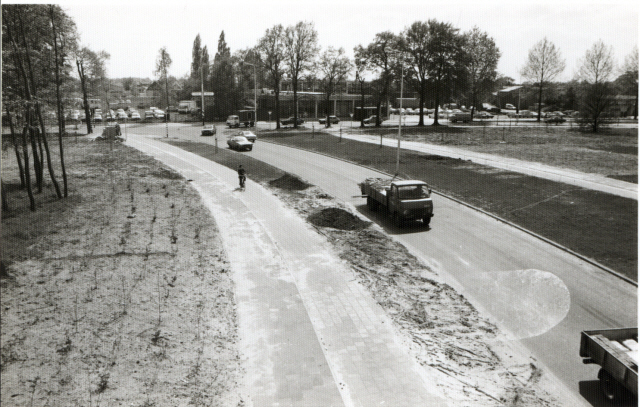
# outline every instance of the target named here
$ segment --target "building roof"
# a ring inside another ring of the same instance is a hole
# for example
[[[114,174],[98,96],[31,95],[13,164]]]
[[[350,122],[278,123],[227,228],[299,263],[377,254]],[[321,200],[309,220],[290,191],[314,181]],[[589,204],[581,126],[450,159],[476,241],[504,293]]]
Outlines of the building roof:
[[[516,85],[518,86],[512,86],[504,88],[498,91],[500,93],[508,93],[517,90],[521,89],[523,87],[520,85]]]

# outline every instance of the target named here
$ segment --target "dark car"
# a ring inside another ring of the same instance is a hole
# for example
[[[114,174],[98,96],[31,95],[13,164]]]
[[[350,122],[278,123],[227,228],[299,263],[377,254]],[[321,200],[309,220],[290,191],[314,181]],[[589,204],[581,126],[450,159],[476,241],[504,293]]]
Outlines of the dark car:
[[[242,136],[233,136],[226,141],[230,149],[233,149],[239,151],[251,151],[253,147],[253,143],[249,141],[246,137]]]
[[[293,125],[294,123],[294,117],[290,117],[288,118],[279,120],[282,126]],[[304,123],[304,120],[300,118],[297,119],[297,124],[300,125]]]
[[[565,122],[566,121],[564,118],[564,117],[558,115],[555,115],[545,118],[545,122],[548,123],[556,123],[556,124]]]
[[[216,135],[216,129],[214,125],[205,125],[202,130],[201,132],[201,136],[213,136],[215,133]]]
[[[332,115],[330,116],[329,117],[330,123],[335,124],[339,123],[341,121],[336,116]],[[325,124],[326,122],[326,117],[323,117],[319,119],[319,124]]]

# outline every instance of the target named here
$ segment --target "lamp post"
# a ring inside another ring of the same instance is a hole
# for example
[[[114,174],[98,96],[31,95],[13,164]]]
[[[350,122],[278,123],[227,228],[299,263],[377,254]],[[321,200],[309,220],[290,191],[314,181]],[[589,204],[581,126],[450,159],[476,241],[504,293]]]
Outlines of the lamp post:
[[[268,110],[269,122],[269,130],[271,130],[271,120],[270,122],[271,114],[273,112],[269,111]]]
[[[256,68],[255,64],[248,63],[244,61],[243,60],[241,64],[246,65],[253,66],[254,70],[254,117],[255,125],[257,128],[257,102],[258,104],[257,95],[257,79]]]
[[[364,125],[364,94],[363,87],[364,81],[365,79],[360,75],[358,71],[356,71],[356,81],[360,82],[361,100],[361,106],[360,123],[360,127],[362,128],[366,127]]]
[[[401,139],[402,115],[403,115],[402,111],[403,91],[403,82],[404,68],[403,61],[400,61],[401,67],[401,80],[400,84],[401,84],[400,100],[399,107],[399,123],[397,141],[396,163],[395,176],[398,176],[399,172],[400,151]]]

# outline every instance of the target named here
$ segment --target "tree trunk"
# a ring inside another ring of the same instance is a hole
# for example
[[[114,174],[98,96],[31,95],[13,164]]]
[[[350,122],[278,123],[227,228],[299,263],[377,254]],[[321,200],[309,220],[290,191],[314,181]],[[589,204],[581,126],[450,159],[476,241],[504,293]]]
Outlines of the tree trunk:
[[[50,177],[57,195],[58,199],[62,199],[62,194],[58,183],[55,177],[54,171],[51,160],[50,152],[46,135],[46,130],[42,116],[39,104],[36,104],[36,114],[38,118],[41,127],[42,137],[47,159],[47,164]]]
[[[381,125],[381,103],[382,103],[380,99],[378,99],[376,107],[376,121],[375,125],[376,127],[380,127]]]
[[[364,111],[365,96],[363,88],[363,85],[364,81],[361,81],[360,86],[361,84],[361,103],[360,122],[361,122],[360,127],[363,128],[365,127],[364,123],[365,109]]]
[[[298,127],[298,110],[297,108],[298,104],[297,91],[297,87],[298,83],[297,82],[297,78],[293,78],[292,82],[293,90],[293,97],[294,107],[293,105],[294,112],[293,117],[294,115],[294,128],[297,129]]]
[[[29,130],[28,132],[32,150],[33,154],[34,166],[34,170],[36,179],[36,183],[37,193],[41,193],[43,188],[43,173],[39,156],[38,154],[37,135],[32,124],[31,114],[30,114],[26,124],[27,124]]]
[[[25,188],[26,184],[23,163],[20,155],[18,143],[16,136],[12,118],[11,113],[9,110],[8,105],[5,105],[6,110],[9,121],[10,130],[15,153],[17,162],[18,163],[19,173],[21,184],[21,188]]]
[[[6,191],[4,185],[4,184],[0,178],[0,192],[2,203],[2,212],[9,212],[10,208],[8,200],[6,195]]]
[[[419,121],[418,126],[424,126],[424,108],[425,88],[425,79],[423,78],[420,84],[420,98],[419,117]]]
[[[81,82],[81,86],[83,95],[83,102],[86,120],[87,128],[87,133],[89,134],[93,133],[93,130],[91,121],[90,108],[88,102],[88,98],[86,86],[86,77],[84,73],[84,68],[82,64],[76,59],[76,63],[79,76]]]
[[[541,80],[539,87],[538,98],[538,108],[537,110],[538,114],[537,121],[540,122],[541,120],[541,108],[542,102],[543,84]]]
[[[438,120],[439,116],[439,104],[440,98],[439,100],[440,95],[439,88],[439,82],[436,82],[435,91],[435,103],[434,120],[433,125],[436,126],[440,125]]]
[[[275,80],[275,86],[274,90],[275,94],[275,111],[276,129],[280,129],[280,102],[279,95],[280,97],[280,92],[279,85],[280,87],[280,82],[279,80]]]
[[[36,208],[35,201],[32,189],[30,176],[29,165],[29,157],[27,143],[27,135],[29,131],[29,124],[28,126],[29,118],[29,112],[27,112],[27,122],[23,130],[22,137],[22,143],[24,159],[25,167],[25,178],[30,205],[30,210],[35,212]]]
[[[63,103],[60,90],[60,77],[59,73],[60,69],[60,64],[58,54],[58,50],[55,30],[56,26],[54,22],[53,9],[51,5],[50,10],[51,19],[54,32],[54,44],[55,66],[56,90],[57,110],[57,114],[59,133],[58,137],[59,141],[60,158],[63,181],[63,194],[65,198],[68,196],[68,189],[66,169],[64,161],[62,138],[64,134],[65,130]],[[88,116],[86,120],[90,120]],[[85,105],[86,107],[86,100]]]

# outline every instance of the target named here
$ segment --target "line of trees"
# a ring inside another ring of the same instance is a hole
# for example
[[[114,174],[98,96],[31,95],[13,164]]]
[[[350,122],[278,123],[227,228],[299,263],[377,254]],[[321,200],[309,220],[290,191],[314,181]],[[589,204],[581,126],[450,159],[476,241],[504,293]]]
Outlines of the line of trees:
[[[11,143],[18,164],[21,188],[26,189],[31,210],[36,211],[36,195],[42,193],[45,180],[45,167],[57,198],[67,197],[69,192],[66,166],[64,160],[63,138],[65,134],[65,112],[70,106],[67,101],[71,95],[80,92],[83,96],[87,117],[89,116],[87,99],[90,91],[96,92],[100,83],[106,76],[104,65],[109,56],[104,52],[95,52],[81,45],[75,24],[60,6],[47,4],[2,4],[2,87],[3,125],[9,126]],[[54,163],[44,118],[46,113],[54,113],[58,127],[58,163]],[[3,210],[8,210],[8,203],[3,192]],[[58,167],[62,176],[62,189],[57,178]],[[87,120],[87,132],[92,133],[91,122]]]

